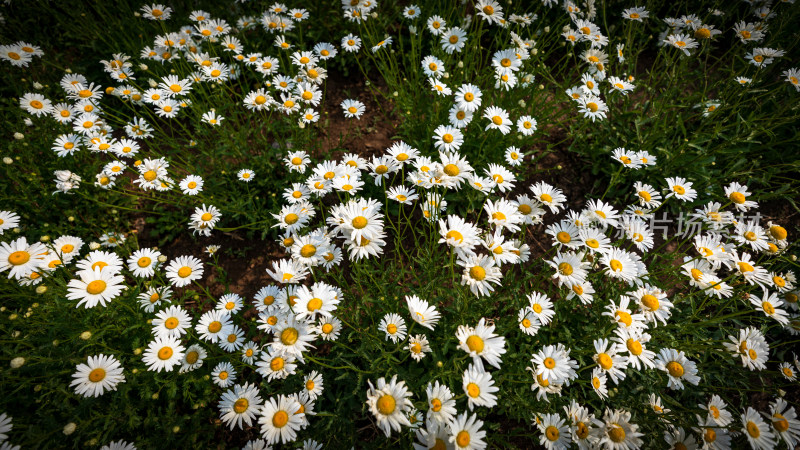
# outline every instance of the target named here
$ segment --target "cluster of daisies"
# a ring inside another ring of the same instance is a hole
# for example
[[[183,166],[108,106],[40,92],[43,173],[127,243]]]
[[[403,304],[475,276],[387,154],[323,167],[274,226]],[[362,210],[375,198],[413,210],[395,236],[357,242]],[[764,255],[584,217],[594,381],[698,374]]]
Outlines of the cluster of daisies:
[[[190,310],[170,302],[173,292],[203,278],[203,264],[196,256],[181,256],[170,261],[156,249],[108,251],[124,242],[124,236],[108,234],[81,257],[84,241],[71,235],[32,244],[24,236],[0,244],[0,270],[23,285],[37,285],[60,268],[71,270],[65,298],[85,308],[105,307],[122,296],[135,277],[150,282],[137,296],[142,310],[151,315],[151,340],[140,354],[148,371],[185,373],[202,367],[210,352],[234,354],[268,383],[298,376],[317,340],[336,341],[345,322],[334,314],[344,298],[341,288],[313,279],[313,270],[333,270],[348,260],[380,259],[397,230],[388,218],[384,201],[398,202],[401,217],[410,221],[416,209],[438,234],[440,249],[453,256],[462,284],[476,297],[489,296],[503,284],[503,269],[529,261],[531,251],[521,236],[528,227],[542,223],[547,212],[566,215],[545,228],[556,252],[546,263],[564,299],[592,308],[597,302],[614,336],[592,336],[591,360],[581,361],[565,343],[544,345],[530,356],[531,388],[543,402],[561,396],[585,368],[593,392],[604,402],[609,396],[609,382],[617,385],[634,371],[654,370],[665,375],[668,389],[700,384],[702,374],[686,350],[660,344],[656,329],[667,325],[676,306],[649,273],[643,256],[654,247],[653,214],[667,201],[694,202],[699,195],[686,178],[666,178],[663,189],[638,181],[632,186],[631,203],[623,211],[602,200],[589,200],[581,211],[568,210],[564,192],[542,181],[521,189],[513,168],[522,164],[525,154],[515,146],[506,148],[505,163],[475,169],[460,152],[466,129],[476,113],[487,122],[484,129],[529,136],[537,130],[537,119],[525,114],[512,120],[508,111],[488,104],[488,95],[475,85],[447,86],[447,65],[434,54],[423,57],[421,69],[435,95],[453,99],[448,123],[436,127],[431,138],[438,154],[429,156],[400,140],[370,160],[349,152],[339,160],[313,164],[307,151],[290,151],[284,159],[288,169],[305,177],[283,191],[284,206],[274,216],[287,257],[273,262],[267,272],[276,283],[259,290],[250,306],[258,311],[257,329],[271,336],[262,347],[246,336],[256,334],[244,323],[245,299],[229,292],[195,321]],[[348,33],[338,47],[321,41],[311,51],[295,50],[286,33],[308,18],[308,11],[275,3],[260,17],[241,17],[234,26],[203,11],[192,11],[191,24],[160,36],[141,52],[140,59],[165,64],[184,60],[193,72],[136,82],[149,68],[120,53],[101,63],[117,85],[103,89],[76,73],[60,80],[66,99],[56,104],[34,92],[20,98],[21,107],[34,116],[48,116],[70,130],[52,144],[57,156],[69,156],[82,149],[114,156],[94,178],[97,188],[112,189],[126,171],[142,190],[171,191],[177,184],[184,195],[197,195],[204,187],[200,175],[186,175],[177,183],[166,158],[137,158],[143,140],[155,136],[149,121],[192,113],[192,98],[196,91],[237,79],[248,69],[263,75],[265,87],[245,93],[242,104],[253,112],[281,112],[307,125],[318,121],[327,71],[324,63],[342,51],[359,53],[362,38]],[[735,216],[759,207],[745,185],[731,182],[723,202],[711,201],[692,214],[700,226],[692,241],[697,254],[682,261],[687,282],[712,298],[733,298],[741,285],[762,293],[747,293],[751,308],[776,322],[775,331],[800,332],[795,273],[772,271],[762,259],[783,253],[788,244],[785,228]],[[485,449],[485,427],[476,410],[496,407],[500,388],[493,374],[501,368],[507,338],[495,332],[495,322],[483,318],[474,326],[461,324],[454,336],[459,348],[473,359],[462,374],[462,395],[436,380],[426,385],[427,412],[415,409],[410,388],[396,377],[370,381],[365,402],[385,435],[413,427],[421,448]],[[218,404],[221,419],[230,429],[260,426],[261,438],[248,443],[248,449],[294,441],[309,422],[323,388],[323,375],[314,370],[302,375],[302,389],[292,394],[262,398],[261,383],[239,382],[234,364],[224,360],[211,369],[212,381],[223,391]],[[599,416],[573,399],[563,413],[534,414],[533,421],[546,448],[639,448],[645,441],[628,410],[607,408]],[[606,76],[608,39],[593,22],[596,12],[592,1],[583,8],[566,2],[572,25],[562,34],[570,44],[589,43],[580,58],[589,66],[579,85],[566,91],[587,118],[604,119],[608,109],[601,97],[600,84],[608,80],[607,94],[633,91],[632,79]],[[386,314],[376,327],[393,344],[403,346],[415,363],[423,363],[432,346],[425,332],[411,335],[404,317],[432,332],[442,316],[437,307],[412,294],[405,298],[407,310]],[[765,412],[748,407],[740,416],[741,430],[753,448],[773,448],[781,439],[791,448],[800,438],[795,408],[776,397]],[[667,424],[664,440],[674,447],[731,448],[732,409],[715,394],[698,408],[708,411],[691,430]],[[96,397],[115,390],[126,378],[119,358],[99,353],[76,367],[71,385],[78,395]],[[512,32],[510,46],[491,55],[496,92],[528,87],[534,76],[523,69],[536,44]],[[715,344],[752,372],[768,369],[770,345],[761,329],[747,327]],[[558,320],[553,299],[543,292],[530,292],[513,325],[529,337]],[[671,29],[661,40],[686,52],[721,32],[692,16],[666,20]],[[451,27],[440,16],[430,16],[425,25],[448,55],[464,50],[470,20]],[[125,137],[114,138],[100,104],[107,95],[143,108],[124,127]],[[479,0],[474,11],[489,26],[530,25],[535,16],[505,15],[498,1]],[[234,33],[261,25],[285,58],[247,51]],[[461,189],[478,191],[485,200],[476,220],[448,213],[446,196],[460,195]],[[208,237],[223,215],[216,206],[201,204],[190,217],[189,229]],[[763,40],[772,10],[757,7],[758,23],[737,23],[735,33],[745,43]],[[652,166],[657,159],[647,152],[618,148],[612,157],[631,170]],[[0,58],[24,66],[40,50],[23,43],[0,47]],[[357,23],[367,20],[378,5],[374,0],[343,2],[344,16]],[[746,58],[761,68],[784,54],[779,50],[756,48]],[[65,170],[54,173],[58,192],[79,188],[81,176]],[[625,286],[625,292],[612,300],[594,297],[599,282]],[[141,9],[143,18],[162,21],[171,17],[171,8],[152,4]],[[19,226],[17,214],[0,210],[0,235]],[[342,102],[344,116],[360,118],[366,106],[355,99]],[[783,377],[794,382],[800,363],[796,358],[777,367]],[[209,126],[219,126],[224,119],[215,110],[195,112]],[[622,16],[636,23],[649,17],[646,8],[630,8]],[[649,404],[656,415],[668,413],[659,396],[652,393]],[[403,9],[404,18],[413,21],[421,17],[417,4]],[[368,198],[369,183],[385,191],[385,199]],[[374,54],[392,44],[389,36],[371,47]],[[11,426],[4,414],[0,418],[0,441]],[[237,177],[248,183],[256,173],[244,168]],[[315,201],[336,198],[324,209],[316,210]],[[797,69],[785,74],[798,90]],[[623,62],[623,46],[617,45],[617,58]]]

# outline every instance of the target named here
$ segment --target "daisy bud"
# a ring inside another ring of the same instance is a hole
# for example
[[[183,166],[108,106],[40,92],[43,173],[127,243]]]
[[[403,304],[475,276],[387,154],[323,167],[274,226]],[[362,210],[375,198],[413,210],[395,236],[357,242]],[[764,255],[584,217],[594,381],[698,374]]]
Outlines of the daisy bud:
[[[66,68],[65,71],[65,73],[69,74],[73,73],[72,72],[70,68]]]
[[[159,394],[156,392],[157,393],[153,393],[151,397],[153,400],[157,400],[159,398]]]
[[[374,19],[377,19],[378,15],[376,12],[372,12],[374,13],[371,13],[371,17]]]
[[[62,431],[64,435],[71,435],[76,429],[76,424],[72,422],[71,422],[64,426],[64,427]]]
[[[52,343],[53,346],[55,347],[59,345],[59,340],[54,340]]]
[[[18,318],[18,314],[14,313],[8,316],[9,320],[16,320]]]
[[[45,235],[40,237],[40,242],[48,242],[50,239],[51,238],[47,235]]]
[[[17,132],[15,132],[14,135],[13,135],[16,140],[21,140],[25,138],[24,134]]]
[[[442,368],[443,366],[443,365],[442,361],[437,361],[437,366],[438,368]]]
[[[80,338],[83,340],[87,340],[91,338],[92,334],[90,331],[85,331],[81,333]]]
[[[172,430],[174,434],[175,432],[176,434],[180,431],[180,427],[178,426],[174,426]]]
[[[152,80],[149,80],[149,84],[151,88],[155,88],[159,85],[158,84],[155,80],[150,79]]]
[[[130,371],[134,374],[137,374],[138,373],[138,369],[135,368]]]
[[[540,90],[542,90],[546,87],[542,84],[540,84],[539,87]]]
[[[400,94],[396,91],[394,91],[393,94],[394,97],[396,97]]]
[[[70,222],[73,222],[75,220],[74,216],[70,216],[66,219]]]
[[[87,446],[96,446],[98,442],[99,441],[95,438],[93,438],[88,441],[87,442]]]
[[[38,392],[41,391],[41,385],[36,385],[34,388],[34,392]]]
[[[13,159],[9,157],[4,157],[3,160],[4,163],[8,165],[13,164]]]
[[[159,255],[158,260],[159,262],[163,263],[167,261],[167,256],[163,255]]]
[[[139,355],[142,353],[142,349],[141,348],[138,348],[134,349],[133,353],[138,356]]]
[[[146,70],[144,71],[148,70],[148,66],[145,64],[140,64],[140,66],[139,66],[141,70]]]
[[[544,30],[546,33],[550,31],[550,27],[548,26],[547,25],[544,29]]]
[[[33,121],[29,118],[25,118],[24,120],[24,124],[29,127],[32,126],[33,126]]]
[[[34,82],[33,87],[38,90],[42,89],[44,87],[41,83],[37,82]]]
[[[96,242],[92,242],[89,244],[89,248],[92,250],[96,250],[100,248],[100,244]]]
[[[464,65],[462,61],[459,61],[457,65],[458,68],[463,68]]]
[[[12,334],[12,338],[16,338],[22,333],[18,330],[15,330]]]
[[[16,369],[22,366],[26,362],[25,358],[21,357],[15,357],[17,358],[13,358],[10,362],[10,366],[12,369]]]
[[[36,291],[37,294],[44,294],[46,291],[47,293],[47,286],[38,286],[35,291]]]

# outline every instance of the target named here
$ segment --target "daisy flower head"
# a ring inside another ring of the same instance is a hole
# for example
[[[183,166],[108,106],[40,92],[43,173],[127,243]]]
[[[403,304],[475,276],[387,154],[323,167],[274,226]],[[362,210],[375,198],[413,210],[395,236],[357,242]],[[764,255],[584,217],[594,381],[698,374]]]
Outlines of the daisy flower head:
[[[218,387],[225,388],[231,386],[237,377],[236,371],[230,362],[220,362],[213,368],[211,376],[213,381]]]
[[[185,309],[179,306],[174,305],[166,308],[158,312],[152,322],[152,332],[156,337],[173,338],[180,339],[186,332],[187,328],[191,328],[191,318]]]
[[[796,91],[800,91],[800,69],[796,68],[793,68],[786,70],[782,73],[788,83],[795,87]]]
[[[179,187],[185,195],[196,195],[203,190],[204,180],[200,176],[194,175],[188,175],[179,183]]]
[[[410,188],[403,186],[395,186],[390,188],[387,194],[389,198],[394,200],[402,204],[411,204],[416,201],[419,197],[417,193]]]
[[[552,261],[544,261],[549,265],[556,270],[552,278],[557,279],[560,285],[572,285],[584,282],[588,273],[586,269],[588,265],[582,258],[583,254],[577,254],[572,252],[562,253],[559,252]]]
[[[608,398],[607,376],[600,367],[595,367],[591,374],[591,378],[590,382],[593,390],[598,397],[602,400]]]
[[[342,38],[341,43],[342,48],[347,52],[358,52],[361,47],[361,39],[357,36],[352,34],[348,34]]]
[[[291,354],[276,350],[272,346],[268,346],[261,354],[260,360],[256,363],[257,367],[256,371],[269,382],[276,380],[286,379],[289,376],[295,373],[297,367],[296,362],[296,358]]]
[[[432,77],[428,77],[428,82],[431,86],[431,90],[441,96],[448,96],[452,94],[451,88],[441,81],[436,79]]]
[[[473,249],[479,242],[479,230],[477,226],[471,223],[467,222],[459,216],[452,215],[448,215],[446,221],[440,218],[439,225],[441,238],[438,243],[445,243],[453,248],[456,253],[459,257],[466,257],[474,255]]]
[[[172,9],[161,4],[152,4],[150,5],[141,6],[142,16],[143,17],[150,20],[154,20],[163,21],[169,19],[172,13]]]
[[[507,112],[503,109],[495,106],[490,106],[483,113],[482,117],[489,120],[491,122],[486,126],[485,130],[493,129],[497,129],[504,135],[510,132],[512,123]]]
[[[36,242],[28,244],[26,237],[20,237],[13,241],[0,243],[0,273],[4,272],[8,269],[8,278],[21,279],[27,277],[37,269],[41,264],[47,251],[46,247],[42,243]],[[18,216],[14,215],[4,216],[9,218],[9,222],[18,222]]]
[[[444,63],[438,58],[432,55],[427,55],[421,62],[423,73],[428,77],[437,78],[437,79],[443,76],[445,72],[445,68]]]
[[[518,321],[520,329],[522,332],[528,335],[533,336],[537,334],[539,330],[541,324],[533,311],[530,307],[524,307],[519,310],[518,315]]]
[[[86,364],[79,364],[76,368],[76,373],[73,374],[73,380],[70,386],[75,388],[76,393],[85,397],[97,397],[111,390],[115,391],[119,383],[125,382],[125,378],[123,374],[123,369],[119,361],[114,357],[101,354],[96,356],[90,356]]]
[[[589,94],[576,99],[579,106],[579,112],[583,114],[585,118],[591,118],[593,122],[597,119],[601,120],[605,119],[608,108],[605,102],[597,96]]]
[[[733,182],[724,189],[725,195],[733,204],[736,209],[740,211],[747,211],[752,208],[758,208],[758,203],[751,200],[747,200],[747,197],[751,195],[747,187],[736,182]]]
[[[561,190],[550,185],[542,181],[541,181],[529,187],[537,200],[550,209],[552,213],[556,213],[562,209],[564,204],[567,200],[566,196],[564,196]]]
[[[446,23],[444,19],[437,15],[432,15],[434,16],[429,17],[426,22],[428,30],[435,36],[441,35],[445,31],[446,27]]]
[[[441,34],[440,42],[444,50],[448,55],[452,55],[455,52],[460,52],[465,47],[467,39],[467,35],[466,31],[458,27],[451,27]]]
[[[718,395],[714,394],[707,403],[698,405],[701,408],[708,411],[708,419],[720,426],[724,427],[729,425],[732,421],[732,414],[727,409],[727,404]]]
[[[455,94],[455,99],[456,105],[468,113],[476,112],[480,108],[482,99],[482,93],[477,86],[470,84],[464,84],[459,87]]]
[[[258,387],[249,383],[242,385],[235,385],[230,389],[223,393],[218,405],[222,422],[230,426],[231,431],[236,427],[243,428],[242,422],[247,426],[251,426],[260,408],[262,401]]]
[[[635,86],[624,79],[613,76],[608,78],[608,82],[612,89],[612,90],[620,93],[626,95],[630,92],[634,90]]]
[[[433,331],[441,316],[436,307],[431,305],[426,301],[413,294],[412,296],[405,296],[405,298],[411,318],[420,325]]]
[[[497,74],[502,75],[509,75],[519,70],[522,65],[522,60],[518,58],[516,49],[509,49],[505,50],[500,50],[494,53],[492,59],[492,65],[495,69]]]
[[[216,305],[215,309],[222,312],[226,314],[233,315],[240,311],[243,306],[243,299],[237,294],[233,293],[229,293],[221,296]]]
[[[313,324],[309,324],[305,322],[296,320],[292,315],[284,322],[280,322],[272,327],[273,337],[273,341],[271,345],[275,351],[282,351],[292,355],[302,362],[304,362],[303,352],[314,346],[310,344],[316,337],[313,331]]]
[[[258,414],[260,416],[258,422],[261,426],[261,433],[267,444],[285,443],[294,442],[297,438],[297,432],[302,428],[305,418],[305,413],[296,413],[300,410],[301,406],[297,399],[290,396],[279,395],[277,398],[273,397],[265,400]]]
[[[391,36],[386,36],[383,40],[379,42],[374,46],[371,49],[373,53],[377,53],[380,49],[385,48],[391,45],[393,40]]]
[[[694,201],[697,196],[697,191],[692,188],[692,182],[688,182],[686,179],[679,177],[675,177],[671,178],[666,178],[669,192],[665,198],[674,197],[686,202]]]
[[[322,394],[324,388],[324,384],[323,375],[314,370],[308,374],[304,376],[303,391],[313,400]]]
[[[459,348],[466,352],[476,360],[484,359],[489,364],[499,369],[501,364],[501,356],[506,352],[505,345],[505,337],[496,334],[494,325],[487,325],[485,318],[481,318],[476,327],[472,327],[460,325],[456,333],[456,337],[459,342]]]
[[[632,8],[628,8],[622,11],[622,17],[625,19],[641,22],[643,18],[644,19],[649,17],[649,13],[645,7],[636,7]]]
[[[361,101],[351,99],[347,99],[342,102],[341,106],[344,112],[345,117],[350,118],[356,117],[354,118],[360,119],[363,114],[365,110],[365,106]]]
[[[540,323],[544,325],[549,324],[555,315],[555,312],[553,308],[553,303],[547,295],[539,292],[534,292],[526,296],[529,303],[529,307],[533,314]]]
[[[35,93],[27,93],[19,100],[21,108],[27,112],[35,116],[40,116],[49,114],[53,111],[53,107],[51,101],[45,98],[43,95]]]
[[[690,55],[689,49],[693,49],[698,47],[699,43],[695,39],[691,38],[688,34],[679,33],[677,34],[672,34],[668,35],[666,39],[662,40],[664,44],[677,48],[682,51],[686,56]]]
[[[148,370],[160,372],[163,370],[170,373],[176,365],[180,364],[184,356],[184,349],[179,339],[172,337],[156,337],[155,340],[150,342],[143,355],[143,361],[147,366]]]
[[[123,290],[124,277],[117,275],[116,272],[108,270],[104,271],[99,268],[78,271],[78,279],[71,279],[67,286],[68,288],[67,298],[71,300],[79,300],[75,307],[79,307],[83,304],[85,308],[92,308],[98,305],[104,306],[119,295]]]
[[[459,258],[457,264],[463,268],[461,279],[461,286],[469,285],[470,290],[476,297],[487,296],[491,294],[494,290],[492,284],[501,285],[502,272],[500,268],[493,257],[482,255],[470,255],[465,258]]]
[[[607,276],[625,281],[630,284],[637,280],[638,274],[637,265],[631,254],[621,249],[614,247],[601,256],[600,262],[605,268],[604,272]]]
[[[537,129],[538,123],[536,119],[528,115],[520,116],[516,123],[518,132],[525,136],[529,136],[533,134]]]
[[[482,450],[488,446],[484,440],[486,432],[482,429],[484,422],[477,418],[477,414],[469,415],[466,412],[459,415],[449,423],[450,436],[449,440],[456,450]]]
[[[387,383],[385,378],[378,379],[374,387],[371,381],[368,381],[369,387],[367,391],[367,399],[366,403],[372,413],[376,418],[378,426],[385,434],[388,438],[392,431],[401,431],[401,426],[411,426],[406,414],[414,407],[411,400],[412,394],[406,386],[404,381],[397,381],[396,375]]]
[[[296,171],[302,174],[307,170],[308,165],[311,161],[307,153],[307,152],[301,150],[299,151],[289,152],[285,158],[285,162],[290,171]]]
[[[571,441],[570,431],[568,423],[558,414],[544,414],[534,420],[534,424],[542,434],[539,438],[540,444],[550,450],[557,450],[569,448]]]
[[[342,323],[340,320],[333,316],[328,317],[322,316],[313,330],[324,340],[329,341],[336,341],[342,328]]]
[[[385,338],[395,343],[401,340],[405,339],[407,327],[403,318],[397,314],[392,313],[384,316],[379,325],[378,329],[386,333]]]
[[[462,386],[467,397],[469,410],[472,411],[475,406],[484,406],[490,408],[497,404],[497,397],[494,393],[500,390],[494,382],[490,373],[484,371],[482,363],[477,365],[473,363],[469,365],[463,374],[462,379]]]
[[[464,137],[462,133],[459,129],[450,126],[440,125],[435,129],[433,138],[435,147],[440,151],[448,151],[446,152],[456,151],[460,148],[464,141]]]
[[[504,22],[503,15],[503,8],[496,0],[479,0],[475,6],[478,16],[485,20],[490,24],[501,24]]]
[[[749,246],[752,251],[765,251],[769,249],[767,237],[765,230],[759,225],[757,221],[740,221],[736,223],[732,238],[742,247]]]
[[[751,407],[748,407],[744,414],[740,415],[743,427],[742,432],[746,437],[752,449],[757,450],[767,450],[775,448],[777,445],[774,434],[758,412]]]
[[[749,299],[751,304],[754,306],[757,311],[761,311],[767,316],[775,320],[782,325],[786,326],[789,322],[789,318],[786,311],[780,308],[783,304],[783,300],[781,300],[775,292],[770,293],[765,289],[762,297],[759,297],[754,294],[750,294]]]
[[[638,425],[631,423],[631,412],[624,410],[614,410],[606,409],[600,425],[598,445],[605,448],[617,450],[640,448],[644,441],[640,438],[644,435],[638,431]]]
[[[668,388],[684,390],[684,381],[690,384],[698,385],[700,378],[697,374],[697,370],[696,363],[688,359],[683,352],[675,349],[662,348],[656,358],[655,362],[656,368],[662,370],[668,374]]]
[[[567,384],[577,376],[576,370],[579,366],[575,360],[570,358],[570,351],[561,344],[555,345],[547,345],[533,355],[530,361],[531,365],[530,369],[536,377],[541,376],[541,380],[545,380],[550,384]]]
[[[10,62],[13,66],[20,67],[26,67],[32,60],[32,56],[28,53],[24,52],[20,46],[15,44],[10,45],[0,45],[0,59]]]
[[[201,279],[203,275],[204,271],[202,263],[199,259],[193,256],[181,256],[171,261],[165,270],[167,278],[174,287],[184,287],[188,285],[193,281]]]
[[[412,358],[413,359],[418,362],[423,358],[424,358],[426,354],[432,352],[428,340],[424,334],[419,334],[414,336],[409,336],[408,349]]]

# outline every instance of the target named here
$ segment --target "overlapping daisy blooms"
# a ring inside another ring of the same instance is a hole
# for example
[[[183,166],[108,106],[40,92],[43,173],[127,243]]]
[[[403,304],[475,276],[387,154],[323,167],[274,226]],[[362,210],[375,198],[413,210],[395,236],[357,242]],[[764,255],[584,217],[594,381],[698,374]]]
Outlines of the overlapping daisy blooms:
[[[539,73],[538,46],[554,37],[572,53],[581,72],[559,100],[585,125],[614,120],[623,103],[640,92],[634,76],[623,72],[626,36],[606,36],[594,2],[542,2],[545,13],[558,12],[563,29],[532,29],[538,16],[492,0],[478,0],[471,15],[422,14],[431,8],[405,4],[398,19],[412,37],[422,34],[433,43],[408,72],[447,115],[432,118],[425,136],[403,136],[369,155],[357,149],[328,158],[301,148],[282,148],[280,173],[255,172],[246,160],[225,180],[251,189],[261,178],[285,176],[283,192],[272,193],[281,204],[255,224],[275,238],[282,256],[267,260],[264,286],[232,289],[222,281],[218,245],[170,256],[164,249],[144,245],[131,233],[34,239],[35,225],[13,211],[0,210],[0,274],[29,291],[50,289],[81,312],[143,314],[141,345],[73,356],[81,361],[62,383],[78,397],[114,396],[136,375],[180,384],[182,379],[202,373],[216,400],[209,407],[228,431],[251,437],[247,450],[303,441],[303,448],[322,448],[325,423],[340,404],[359,404],[364,435],[378,446],[391,446],[397,436],[419,449],[482,449],[508,440],[496,418],[518,421],[546,448],[739,448],[794,448],[800,441],[796,391],[800,361],[790,349],[800,331],[796,261],[786,227],[757,215],[763,190],[748,186],[746,177],[733,177],[706,191],[681,172],[662,172],[657,150],[632,141],[607,152],[603,163],[619,164],[612,182],[626,194],[569,198],[566,186],[531,170],[534,141],[546,123],[523,101],[517,109],[506,106],[507,93],[532,89]],[[157,142],[166,124],[180,129],[185,118],[199,118],[200,125],[225,131],[236,119],[205,108],[211,92],[225,91],[243,114],[263,120],[279,118],[297,129],[316,126],[326,114],[326,81],[336,59],[351,54],[379,65],[391,60],[402,39],[371,28],[381,10],[375,0],[344,1],[341,12],[353,29],[308,47],[291,33],[309,20],[309,11],[275,3],[259,16],[239,17],[235,25],[199,9],[178,25],[170,7],[150,4],[141,9],[141,19],[168,23],[136,57],[120,53],[101,63],[111,83],[68,72],[61,78],[59,99],[29,92],[18,100],[30,118],[60,126],[51,148],[65,165],[54,173],[55,194],[98,197],[120,192],[186,209],[182,234],[211,240],[246,225],[240,211],[214,198],[218,174],[194,171],[184,156],[161,154]],[[717,12],[658,18],[644,6],[619,10],[625,29],[648,26],[661,34],[659,56],[681,62],[726,36],[733,42],[762,45],[775,12],[793,5],[750,5],[759,21],[728,24]],[[488,28],[504,38],[478,77],[456,76],[465,48]],[[40,48],[22,42],[0,46],[0,59],[24,68],[42,55]],[[749,47],[736,52],[759,72],[787,55],[780,49]],[[335,112],[355,124],[367,116],[372,105],[350,97],[333,106]],[[757,384],[767,401],[757,401],[725,383],[736,378]],[[486,158],[475,149],[485,140],[503,142],[502,158]],[[694,107],[698,121],[726,105],[712,99]],[[98,163],[90,167],[69,166],[77,153],[91,153]],[[244,39],[244,32],[258,28],[269,49]],[[789,67],[782,75],[799,91],[798,71]],[[11,426],[5,414],[0,415],[0,443]],[[209,294],[211,283],[221,284],[222,295]],[[202,292],[203,302],[190,301],[189,292]],[[157,77],[148,65],[170,69]],[[740,76],[735,82],[746,87],[754,81]],[[678,229],[678,216],[693,227]],[[113,448],[136,448],[121,440]]]

